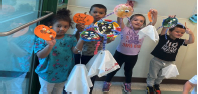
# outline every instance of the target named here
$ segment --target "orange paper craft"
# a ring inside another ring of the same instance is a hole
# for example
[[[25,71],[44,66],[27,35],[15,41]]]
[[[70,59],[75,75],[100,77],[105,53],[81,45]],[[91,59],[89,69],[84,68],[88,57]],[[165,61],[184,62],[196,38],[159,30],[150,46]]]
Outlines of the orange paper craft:
[[[38,25],[34,30],[35,35],[36,35],[40,38],[44,39],[45,40],[52,40],[52,36],[54,39],[56,37],[56,33],[52,28],[51,30],[48,26],[42,25]]]
[[[89,24],[93,23],[94,19],[91,15],[87,15],[83,13],[76,13],[73,17],[73,21],[76,23],[84,23],[86,25],[91,25]]]
[[[151,23],[152,21],[152,16],[150,10],[148,13],[148,18]]]

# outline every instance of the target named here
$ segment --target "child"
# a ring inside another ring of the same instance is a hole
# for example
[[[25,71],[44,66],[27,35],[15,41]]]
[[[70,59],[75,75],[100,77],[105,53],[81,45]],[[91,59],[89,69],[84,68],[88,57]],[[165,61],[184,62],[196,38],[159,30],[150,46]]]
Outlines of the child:
[[[78,30],[77,29],[76,35],[77,39],[79,39],[76,47],[80,52],[82,49],[81,64],[85,64],[85,66],[94,55],[94,53],[96,46],[94,46],[98,43],[96,41],[88,42],[84,41],[80,39],[79,38],[79,32],[83,31],[85,27],[85,25],[81,23],[82,24],[77,24],[76,26]],[[107,10],[107,9],[104,5],[100,4],[96,4],[92,5],[90,9],[89,14],[94,17],[94,23],[93,21],[92,25],[96,22],[105,17]],[[95,76],[91,78],[93,85],[94,85],[95,80],[96,76]],[[108,43],[114,40],[114,38],[110,38],[112,39],[107,40],[107,44]],[[93,87],[91,87],[90,90],[90,94],[92,93]],[[101,44],[98,49],[98,51],[102,49]],[[74,58],[78,58],[77,55],[75,55],[76,57]],[[78,61],[80,61],[79,59]]]
[[[55,16],[52,21],[52,28],[55,32],[56,30],[56,37],[49,41],[46,41],[40,38],[36,39],[34,50],[39,59],[39,64],[36,69],[35,72],[39,75],[39,79],[41,86],[41,90],[40,88],[39,94],[45,94],[43,93],[52,94],[62,94],[63,90],[63,88],[70,72],[72,69],[74,65],[73,57],[73,53],[71,52],[77,53],[77,50],[73,48],[75,46],[77,42],[75,36],[65,34],[69,28],[70,27],[72,26],[72,21],[70,17],[70,11],[64,8],[60,10],[59,10]]]
[[[160,94],[161,90],[160,92],[159,86],[162,81],[164,78],[164,76],[161,76],[162,72],[162,68],[163,68],[171,64],[173,64],[173,60],[174,62],[178,51],[178,50],[182,45],[187,46],[187,44],[190,44],[194,42],[194,36],[193,32],[189,29],[184,27],[183,25],[177,24],[176,26],[169,29],[169,35],[167,35],[167,40],[165,37],[165,32],[167,28],[163,28],[160,35],[159,36],[159,41],[156,47],[155,48],[151,53],[154,57],[150,62],[150,66],[148,75],[147,80],[147,94],[154,94],[154,89],[157,94]],[[187,34],[189,34],[189,40],[180,39],[186,31]],[[168,16],[173,18],[175,17],[173,16]]]
[[[189,91],[193,88],[192,92],[191,92],[191,94],[197,94],[197,75],[193,76],[189,81],[186,82],[183,88],[183,94],[189,94]],[[194,87],[194,88],[193,87]]]
[[[118,18],[117,18],[119,25],[120,23],[121,29],[121,40],[114,55],[115,60],[116,60],[120,67],[125,61],[124,71],[125,69],[125,75],[126,79],[124,84],[123,82],[123,87],[125,92],[131,92],[131,80],[133,67],[135,66],[141,46],[143,42],[144,38],[140,39],[139,39],[137,34],[141,28],[145,26],[146,25],[146,21],[145,17],[141,14],[134,14],[134,15],[130,17],[130,25],[128,21],[128,27],[124,25],[123,20],[124,19]],[[112,72],[108,74],[103,85],[103,92],[108,92],[110,88],[111,84],[110,82],[113,77],[119,69],[116,69],[118,70]],[[157,20],[157,10],[153,10],[155,9],[151,10],[153,18],[153,23],[151,23],[149,24],[155,25],[155,24]],[[132,30],[131,26],[132,24],[133,28]]]

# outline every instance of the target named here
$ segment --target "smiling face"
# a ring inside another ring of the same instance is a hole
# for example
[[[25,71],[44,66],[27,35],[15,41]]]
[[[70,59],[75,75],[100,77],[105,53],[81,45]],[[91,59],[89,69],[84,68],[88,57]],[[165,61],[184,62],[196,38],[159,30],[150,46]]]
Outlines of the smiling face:
[[[136,16],[133,18],[132,19],[131,23],[133,27],[135,30],[140,29],[143,25],[145,21],[145,18],[141,16]]]
[[[59,37],[64,36],[64,35],[67,31],[68,30],[70,25],[69,26],[69,22],[60,20],[60,21],[55,22],[52,27],[53,30],[56,31],[57,35],[56,37]]]
[[[94,17],[94,23],[98,21],[102,18],[105,17],[106,13],[106,10],[104,8],[94,7],[93,7],[89,13],[90,13],[90,15]]]
[[[169,30],[169,35],[171,39],[181,38],[185,32],[185,29],[177,27],[174,27],[176,28],[172,31]]]

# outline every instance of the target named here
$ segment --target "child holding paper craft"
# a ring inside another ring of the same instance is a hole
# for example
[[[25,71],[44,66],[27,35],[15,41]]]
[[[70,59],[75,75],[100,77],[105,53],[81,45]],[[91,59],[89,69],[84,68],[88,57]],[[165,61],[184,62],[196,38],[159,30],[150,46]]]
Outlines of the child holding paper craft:
[[[125,76],[126,80],[124,84],[123,82],[123,87],[125,92],[131,92],[131,80],[133,67],[135,66],[138,56],[141,46],[143,42],[144,38],[140,39],[137,37],[139,37],[137,34],[141,28],[145,27],[146,25],[146,21],[145,17],[141,14],[135,14],[130,17],[130,23],[129,21],[127,26],[126,26],[123,21],[123,18],[117,18],[118,22],[119,25],[120,23],[121,31],[121,40],[114,55],[115,60],[116,60],[120,67],[125,61],[124,71],[125,69]],[[112,72],[108,74],[103,85],[103,92],[108,92],[110,88],[111,84],[110,82],[113,77],[119,69],[116,69],[118,70]],[[153,9],[150,10],[153,17],[153,22],[148,24],[154,25],[156,25],[155,24],[157,20],[157,10]]]
[[[84,41],[78,37],[80,36],[79,32],[83,31],[85,27],[84,23],[80,23],[76,25],[77,30],[76,35],[77,39],[79,39],[76,48],[77,49],[80,51],[82,51],[81,62],[81,64],[85,64],[85,66],[94,55],[94,51],[95,51],[97,42],[95,41],[88,42]],[[96,22],[105,17],[107,10],[107,9],[104,5],[100,4],[95,4],[91,6],[89,13],[92,17],[93,15],[94,20],[92,24],[90,25],[92,25]],[[96,76],[95,76],[91,78],[93,85],[94,85],[95,80]],[[107,40],[107,44],[108,43],[114,40],[114,38],[111,38]],[[76,63],[79,63],[80,59],[79,57],[81,56],[76,57],[78,56],[76,55],[75,54],[75,58],[79,58],[77,60],[79,61]],[[92,94],[93,87],[91,88],[90,89],[90,93]],[[101,45],[100,47],[99,45],[98,51],[102,49]],[[101,44],[102,46],[102,41]]]
[[[44,40],[40,38],[37,38],[35,42],[35,45],[34,50],[39,59],[39,64],[36,69],[35,72],[39,75],[39,79],[41,86],[41,90],[40,88],[39,94],[45,94],[43,93],[52,94],[62,94],[63,90],[63,88],[71,70],[72,70],[73,66],[74,66],[73,53],[77,53],[77,50],[73,48],[76,46],[77,41],[74,35],[65,34],[69,28],[70,27],[72,26],[72,21],[70,17],[70,11],[64,8],[62,9],[57,11],[57,13],[54,17],[52,21],[52,28],[56,33],[56,37],[51,40]]]
[[[194,35],[192,31],[188,28],[182,25],[177,23],[176,25],[172,27],[163,27],[163,28],[159,36],[159,41],[157,45],[151,53],[154,57],[150,62],[149,72],[147,78],[147,94],[154,94],[154,90],[156,93],[156,94],[160,94],[161,92],[159,86],[162,81],[164,78],[165,77],[160,75],[162,75],[162,68],[168,66],[174,62],[177,54],[178,50],[182,45],[187,46],[187,44],[190,44],[194,42]],[[189,34],[189,39],[180,39],[186,31],[187,34]],[[166,30],[169,28],[169,35],[167,35],[166,34]],[[168,16],[171,18],[175,18],[175,16]],[[166,38],[165,35],[167,36]]]

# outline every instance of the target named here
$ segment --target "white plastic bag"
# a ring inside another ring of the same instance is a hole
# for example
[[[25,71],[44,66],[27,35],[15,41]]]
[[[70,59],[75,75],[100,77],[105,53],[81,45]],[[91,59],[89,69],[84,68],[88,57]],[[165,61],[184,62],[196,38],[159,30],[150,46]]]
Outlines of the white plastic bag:
[[[172,64],[170,64],[170,65],[162,69],[162,76],[165,76],[165,78],[177,77],[175,76],[179,75],[178,69],[177,69],[176,65]]]
[[[65,90],[68,92],[72,92],[72,94],[89,94],[90,90],[90,87],[94,86],[93,85],[91,81],[90,77],[87,76],[88,72],[84,64],[79,64],[75,65],[70,74],[68,78],[68,80],[65,86]]]
[[[139,38],[140,39],[141,39],[145,36],[149,36],[152,40],[156,42],[157,41],[159,40],[159,36],[155,27],[151,25],[149,25],[145,27],[138,32]]]
[[[113,57],[111,53],[107,50],[102,50],[97,53],[99,54],[97,54],[93,57],[91,59],[87,64],[86,66],[89,72],[88,71],[88,76],[91,77],[96,76],[94,75],[98,75],[98,77],[101,77],[111,72],[116,70],[116,69],[120,68],[120,67],[116,61]]]

